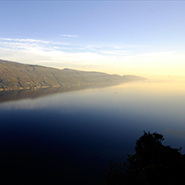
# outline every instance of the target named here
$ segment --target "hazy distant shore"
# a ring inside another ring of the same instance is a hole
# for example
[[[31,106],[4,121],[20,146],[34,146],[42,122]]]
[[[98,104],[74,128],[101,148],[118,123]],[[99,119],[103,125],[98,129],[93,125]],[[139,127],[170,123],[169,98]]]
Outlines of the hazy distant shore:
[[[46,67],[35,65],[21,64],[16,62],[12,62],[3,60],[0,60],[0,91],[8,91],[15,90],[32,89],[30,90],[43,89],[57,87],[65,87],[70,88],[72,87],[102,85],[112,85],[133,81],[144,80],[147,79],[142,77],[131,75],[125,75],[121,76],[117,75],[112,75],[100,72],[93,72],[81,71],[70,69],[64,69],[62,70],[54,68]]]

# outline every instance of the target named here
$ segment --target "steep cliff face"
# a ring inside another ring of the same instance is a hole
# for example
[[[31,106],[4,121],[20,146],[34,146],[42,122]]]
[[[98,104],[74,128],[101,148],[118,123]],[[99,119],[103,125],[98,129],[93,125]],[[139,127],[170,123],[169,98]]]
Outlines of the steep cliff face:
[[[0,91],[8,90],[25,89],[32,89],[54,87],[61,87],[80,86],[93,85],[98,84],[96,85],[116,84],[136,80],[144,80],[144,78],[130,75],[124,76],[114,75],[110,75],[105,73],[97,72],[88,72],[69,69],[65,69],[61,70],[59,69],[41,66],[35,65],[19,64],[21,63],[7,61],[3,60],[0,60]]]

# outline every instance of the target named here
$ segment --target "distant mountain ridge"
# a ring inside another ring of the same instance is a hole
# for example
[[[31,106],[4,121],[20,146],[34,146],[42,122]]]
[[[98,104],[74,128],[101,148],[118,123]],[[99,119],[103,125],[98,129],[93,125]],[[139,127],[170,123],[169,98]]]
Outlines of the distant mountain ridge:
[[[112,75],[100,72],[92,72],[80,71],[66,68],[62,70],[54,68],[41,66],[37,65],[33,65],[23,64],[15,62],[0,60],[0,91],[11,90],[34,89],[46,88],[53,87],[67,87],[69,88],[73,86],[82,86],[101,85],[105,85],[118,84],[131,81],[141,80],[145,80],[146,78],[130,75],[118,76],[120,75]]]

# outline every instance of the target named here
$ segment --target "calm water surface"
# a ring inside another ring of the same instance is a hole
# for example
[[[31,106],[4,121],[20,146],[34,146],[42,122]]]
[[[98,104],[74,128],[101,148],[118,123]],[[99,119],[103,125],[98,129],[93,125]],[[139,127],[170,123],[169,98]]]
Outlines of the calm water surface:
[[[52,94],[47,96],[8,101],[8,99],[0,104],[0,160],[1,164],[0,166],[2,177],[11,177],[14,181],[17,180],[21,183],[29,182],[36,184],[47,182],[54,184],[97,184],[97,179],[103,178],[103,169],[107,167],[111,158],[116,162],[126,161],[127,153],[133,153],[136,140],[143,134],[143,130],[147,131],[156,132],[163,134],[165,138],[164,144],[177,148],[182,147],[182,153],[185,153],[185,88],[184,83],[165,83],[141,82],[124,84],[117,86],[82,90]]]

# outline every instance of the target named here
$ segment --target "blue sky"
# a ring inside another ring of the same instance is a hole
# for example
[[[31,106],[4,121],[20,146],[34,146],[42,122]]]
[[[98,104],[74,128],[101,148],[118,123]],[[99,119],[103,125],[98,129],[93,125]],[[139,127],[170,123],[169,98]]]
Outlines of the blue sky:
[[[84,1],[20,1],[0,1],[0,58],[29,64],[36,64],[61,68],[71,68],[85,70],[101,71],[113,74],[114,73],[122,75],[129,74],[143,75],[147,77],[153,76],[176,77],[184,76],[185,66],[185,2],[181,1]]]

